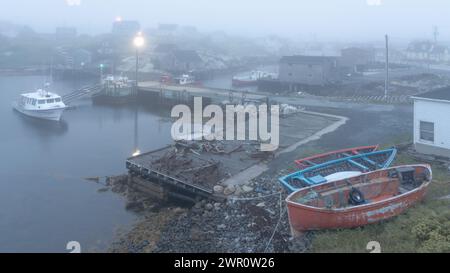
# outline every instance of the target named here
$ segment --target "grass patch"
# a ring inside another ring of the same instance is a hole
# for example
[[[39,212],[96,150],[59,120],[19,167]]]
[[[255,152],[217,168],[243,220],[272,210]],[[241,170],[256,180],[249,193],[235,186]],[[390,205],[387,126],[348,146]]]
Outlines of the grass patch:
[[[450,174],[448,170],[440,165],[432,165],[433,171],[433,181],[430,185],[425,199],[412,208],[408,209],[405,213],[386,221],[379,223],[359,228],[333,231],[324,231],[316,232],[313,239],[309,251],[314,252],[369,252],[366,249],[367,243],[371,241],[378,241],[381,245],[382,252],[450,252],[450,199],[438,200],[439,197],[450,195]],[[418,163],[406,154],[401,153],[397,157],[395,165]]]

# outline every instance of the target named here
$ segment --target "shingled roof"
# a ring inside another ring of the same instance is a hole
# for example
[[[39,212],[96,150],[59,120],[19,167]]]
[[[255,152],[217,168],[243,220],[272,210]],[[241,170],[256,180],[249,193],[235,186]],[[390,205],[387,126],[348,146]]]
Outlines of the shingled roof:
[[[428,92],[418,95],[414,96],[414,98],[415,98],[434,99],[435,100],[443,100],[450,101],[450,86],[446,87],[438,89]]]

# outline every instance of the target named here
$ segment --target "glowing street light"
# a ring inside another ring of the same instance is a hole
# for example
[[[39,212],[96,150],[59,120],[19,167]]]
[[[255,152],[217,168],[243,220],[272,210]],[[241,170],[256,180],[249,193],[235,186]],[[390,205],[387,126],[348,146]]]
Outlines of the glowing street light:
[[[133,41],[133,43],[136,49],[136,69],[135,73],[136,87],[137,89],[138,83],[138,75],[139,57],[139,49],[143,47],[145,44],[145,40],[140,31],[135,37]]]
[[[133,41],[133,43],[136,49],[136,64],[135,77],[136,83],[135,90],[136,95],[137,97],[138,89],[138,78],[139,58],[139,49],[141,49],[145,44],[145,40],[140,31],[135,37]],[[133,156],[137,156],[141,153],[139,149],[138,148],[138,105],[136,104],[135,112],[134,127],[134,151]]]
[[[143,37],[141,32],[139,32],[135,37],[133,41],[134,44],[137,49],[138,49],[144,46],[145,42],[145,41],[144,37]]]

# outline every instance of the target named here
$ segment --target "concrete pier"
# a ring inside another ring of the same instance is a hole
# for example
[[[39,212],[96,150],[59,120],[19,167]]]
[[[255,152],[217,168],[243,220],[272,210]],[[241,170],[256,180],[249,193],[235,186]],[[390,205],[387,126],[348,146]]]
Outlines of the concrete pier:
[[[173,101],[171,102],[190,103],[194,97],[202,96],[204,100],[208,99],[212,102],[217,103],[224,101],[234,102],[253,101],[263,102],[268,100],[267,96],[260,94],[237,90],[215,88],[198,86],[184,85],[170,85],[155,81],[148,81],[144,82],[140,82],[138,88],[139,96],[143,98],[157,99],[168,102]]]

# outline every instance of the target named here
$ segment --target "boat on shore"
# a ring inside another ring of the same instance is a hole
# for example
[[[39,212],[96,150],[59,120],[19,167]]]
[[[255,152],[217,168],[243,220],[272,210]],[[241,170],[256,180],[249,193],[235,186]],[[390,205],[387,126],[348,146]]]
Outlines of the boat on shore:
[[[360,174],[380,169],[388,168],[392,164],[398,151],[394,148],[389,149],[360,154],[352,155],[320,163],[304,169],[279,178],[279,181],[288,192],[293,192],[302,188],[333,181],[360,175]]]
[[[366,173],[350,178],[318,185],[302,189],[291,194],[286,198],[290,226],[293,236],[297,236],[306,231],[315,230],[351,228],[358,227],[378,222],[400,214],[422,199],[425,195],[428,187],[432,180],[432,171],[430,165],[404,165]]]
[[[25,115],[30,117],[53,121],[60,121],[62,115],[66,107],[60,96],[42,89],[38,89],[36,92],[28,93],[21,94],[19,99],[15,102],[13,102],[13,108],[19,112]]]
[[[373,145],[371,146],[364,146],[344,149],[333,151],[312,156],[301,159],[295,160],[295,163],[300,170],[302,170],[315,165],[324,163],[329,161],[361,154],[372,152],[378,149],[379,145]]]

